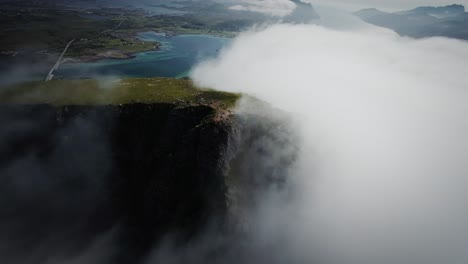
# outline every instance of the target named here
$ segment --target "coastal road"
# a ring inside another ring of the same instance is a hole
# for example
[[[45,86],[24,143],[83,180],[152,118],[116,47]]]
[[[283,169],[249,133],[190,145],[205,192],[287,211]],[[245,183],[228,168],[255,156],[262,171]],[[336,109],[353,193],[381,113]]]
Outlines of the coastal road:
[[[72,39],[67,45],[59,58],[55,64],[50,71],[45,80],[45,81],[49,81],[53,79],[54,76],[53,73],[56,69],[57,70],[62,62],[63,57],[70,46],[75,40],[76,39]]]
[[[46,82],[52,80],[54,76],[53,74],[55,70],[57,70],[62,62],[64,56],[70,46],[75,40],[76,39],[72,39],[67,45],[59,58],[48,74],[45,80]],[[118,29],[127,19],[126,16],[117,26],[112,29],[102,32],[101,34],[106,32],[109,31],[114,31]]]

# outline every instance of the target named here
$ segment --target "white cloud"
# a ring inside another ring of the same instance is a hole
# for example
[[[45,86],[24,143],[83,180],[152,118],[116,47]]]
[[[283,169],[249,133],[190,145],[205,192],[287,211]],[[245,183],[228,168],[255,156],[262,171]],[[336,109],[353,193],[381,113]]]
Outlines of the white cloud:
[[[239,3],[230,7],[231,10],[245,11],[256,12],[262,13],[274,16],[282,17],[288,15],[293,12],[296,7],[294,3],[288,0],[240,0]]]
[[[311,262],[322,253],[330,263],[363,264],[414,264],[467,263],[468,225],[468,196],[466,189],[468,182],[468,74],[468,42],[442,38],[434,38],[418,40],[400,37],[390,32],[376,28],[359,31],[339,31],[311,25],[275,25],[260,31],[243,33],[217,59],[203,63],[194,69],[192,76],[197,84],[228,91],[249,93],[295,115],[299,123],[297,130],[303,135],[300,161],[291,176],[297,181],[299,198],[289,205],[288,211],[281,208],[266,209],[268,217],[262,218],[258,228],[268,227],[268,232],[285,232],[286,242],[282,248],[281,255],[293,252]]]

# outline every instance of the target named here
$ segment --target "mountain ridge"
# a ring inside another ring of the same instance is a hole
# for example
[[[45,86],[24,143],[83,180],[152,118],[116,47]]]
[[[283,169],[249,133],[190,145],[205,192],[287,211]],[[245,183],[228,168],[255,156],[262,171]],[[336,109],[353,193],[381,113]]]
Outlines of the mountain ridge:
[[[355,15],[366,22],[374,25],[391,29],[400,35],[418,38],[431,37],[437,36],[468,40],[468,16],[463,5],[455,5],[439,6],[440,7],[424,6],[418,7],[413,9],[395,12],[386,12],[373,8],[363,9],[353,13]]]

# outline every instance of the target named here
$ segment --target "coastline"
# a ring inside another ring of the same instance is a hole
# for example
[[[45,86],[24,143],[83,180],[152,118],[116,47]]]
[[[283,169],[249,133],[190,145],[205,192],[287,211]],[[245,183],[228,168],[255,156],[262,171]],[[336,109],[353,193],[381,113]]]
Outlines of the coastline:
[[[137,77],[186,77],[191,67],[201,59],[200,54],[210,57],[215,56],[222,47],[229,39],[206,34],[186,34],[178,35],[173,38],[166,39],[161,31],[146,30],[132,32],[133,38],[152,44],[150,49],[127,52],[120,50],[92,51],[82,56],[76,53],[70,54],[63,59],[60,69],[57,73],[57,78],[61,79],[88,78],[92,78],[96,76],[105,76],[110,75],[114,76]],[[56,54],[42,53],[43,59],[37,59],[34,67],[38,69],[31,74],[30,80],[36,80],[41,79],[46,70],[50,69],[57,58]],[[19,60],[17,68],[28,67]],[[156,33],[160,36],[155,36],[151,34],[145,35],[144,33]],[[22,57],[31,58],[28,54],[23,54]],[[22,58],[11,58],[10,61],[15,61]],[[203,53],[194,53],[193,50],[199,50]],[[197,38],[193,42],[191,38]],[[135,73],[140,71],[142,74]],[[195,46],[191,45],[195,42]],[[145,46],[135,47],[138,48]]]
[[[128,52],[117,49],[111,49],[100,52],[94,55],[84,55],[76,57],[70,57],[66,58],[65,63],[78,63],[95,62],[108,59],[113,60],[125,60],[132,59],[136,58],[136,54],[143,52],[154,51],[160,51],[162,44],[159,42],[151,42],[153,45],[153,47],[149,49],[143,49],[135,51]],[[138,36],[139,32],[133,32],[127,37],[137,40],[141,41]],[[146,30],[141,32],[147,32]]]
[[[112,50],[105,51],[95,55],[85,55],[77,57],[70,57],[66,58],[66,63],[89,63],[96,62],[109,59],[110,60],[118,60],[116,61],[133,59],[137,57],[137,54],[146,52],[157,51],[161,51],[162,43],[158,41],[154,41],[141,37],[140,34],[149,33],[154,33],[162,36],[167,32],[160,30],[146,30],[144,31],[140,31],[128,32],[127,38],[128,37],[142,41],[154,43],[154,47],[151,49],[144,49],[136,51],[128,52],[117,50],[116,49]],[[176,32],[172,32],[175,34],[168,39],[175,37],[192,36],[206,36],[210,37],[231,39],[235,36],[228,36],[221,34],[214,34],[207,32],[192,32],[188,33]]]

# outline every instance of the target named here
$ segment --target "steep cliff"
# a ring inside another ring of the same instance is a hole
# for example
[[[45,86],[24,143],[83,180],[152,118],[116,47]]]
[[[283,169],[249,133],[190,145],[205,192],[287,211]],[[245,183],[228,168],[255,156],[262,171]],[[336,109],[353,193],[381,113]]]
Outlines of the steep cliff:
[[[91,238],[118,226],[119,240],[126,249],[120,258],[141,256],[154,243],[169,233],[181,240],[188,240],[209,223],[220,227],[227,208],[225,176],[228,161],[225,157],[229,143],[232,124],[228,105],[236,101],[238,96],[225,93],[196,90],[187,80],[147,79],[141,89],[141,80],[129,80],[123,81],[140,83],[122,96],[121,87],[111,87],[112,91],[100,91],[86,85],[89,81],[77,81],[68,87],[64,81],[47,84],[30,84],[4,91],[0,108],[0,180],[3,184],[0,188],[2,192],[0,220],[2,231],[20,239],[6,248],[14,250],[5,250],[5,254],[50,243],[50,248],[61,252],[74,249],[81,244],[85,246]],[[73,245],[66,245],[56,241],[45,241],[50,235],[73,239]],[[110,103],[106,104],[98,95],[105,94]],[[154,99],[148,98],[147,93],[158,94]],[[65,251],[56,249],[65,246]],[[141,98],[142,103],[133,102]]]
[[[104,258],[112,263],[138,263],[163,239],[169,237],[176,243],[187,243],[209,228],[219,234],[231,230],[246,221],[247,211],[255,209],[255,196],[271,184],[284,185],[285,170],[294,159],[293,150],[280,154],[269,148],[273,145],[290,146],[292,138],[278,120],[251,112],[235,113],[231,110],[239,95],[195,89],[188,80],[147,79],[119,81],[124,85],[101,91],[99,87],[90,86],[94,81],[76,81],[70,86],[66,81],[28,84],[5,91],[0,98],[0,232],[5,235],[0,241],[4,246],[0,250],[3,259],[9,263],[47,263],[52,256],[58,259],[67,258],[87,249],[92,240],[113,232],[112,244],[116,249]],[[137,83],[132,90],[127,90],[128,83]]]

